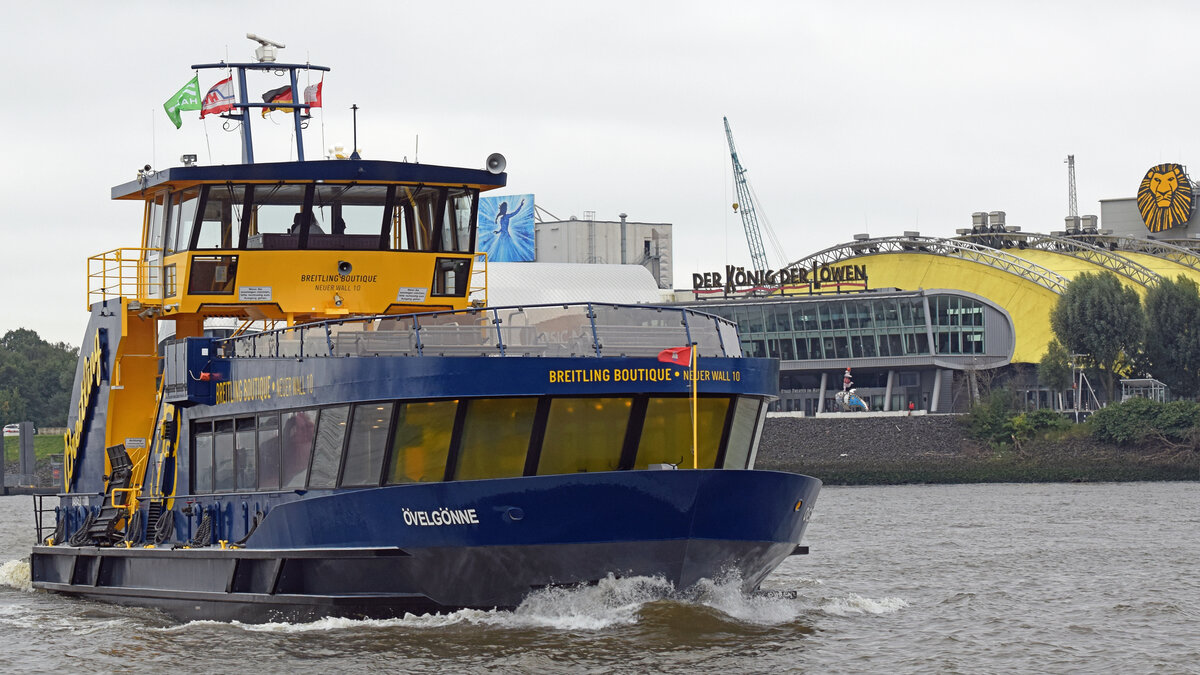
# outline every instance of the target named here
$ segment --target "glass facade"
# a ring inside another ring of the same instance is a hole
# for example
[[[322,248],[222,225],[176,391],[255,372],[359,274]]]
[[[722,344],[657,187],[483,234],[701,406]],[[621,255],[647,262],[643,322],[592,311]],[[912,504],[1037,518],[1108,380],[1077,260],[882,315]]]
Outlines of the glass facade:
[[[972,298],[955,295],[939,294],[924,296],[850,296],[835,300],[775,302],[765,304],[703,305],[704,311],[735,321],[738,325],[743,352],[748,356],[777,358],[785,360],[813,360],[913,356],[927,356],[933,354],[981,354],[985,353],[984,332],[984,304]],[[929,303],[929,317],[926,311],[926,299]],[[928,337],[933,333],[933,345]]]

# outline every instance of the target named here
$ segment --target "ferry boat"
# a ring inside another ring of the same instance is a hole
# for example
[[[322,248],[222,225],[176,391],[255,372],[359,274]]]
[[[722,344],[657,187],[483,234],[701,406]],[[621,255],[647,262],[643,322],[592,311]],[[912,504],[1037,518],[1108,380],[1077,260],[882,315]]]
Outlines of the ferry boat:
[[[678,588],[732,574],[751,592],[782,560],[797,552],[821,484],[815,477],[752,469],[769,399],[777,392],[778,362],[742,356],[734,324],[691,309],[585,303],[552,306],[490,307],[476,279],[487,261],[474,253],[479,194],[507,184],[500,156],[482,170],[352,158],[305,161],[301,131],[306,102],[253,103],[246,94],[247,74],[285,73],[295,92],[299,75],[327,67],[261,61],[193,66],[229,70],[239,84],[236,105],[224,115],[242,126],[242,163],[148,171],[111,191],[113,199],[141,201],[145,205],[140,245],[99,254],[89,259],[89,320],[76,373],[60,493],[36,505],[39,543],[31,550],[31,577],[37,589],[128,605],[156,607],[181,620],[302,621],[327,616],[380,618],[467,608],[513,608],[534,589],[640,575],[666,578]],[[297,162],[255,163],[249,113],[269,105],[294,117]],[[217,319],[240,327],[223,335],[211,330]]]

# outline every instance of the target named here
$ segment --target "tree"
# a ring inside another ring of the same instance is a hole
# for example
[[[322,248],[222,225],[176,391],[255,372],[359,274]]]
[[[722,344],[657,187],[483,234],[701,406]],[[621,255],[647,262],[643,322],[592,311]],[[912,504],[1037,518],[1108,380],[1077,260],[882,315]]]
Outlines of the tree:
[[[1059,342],[1055,340],[1049,343],[1046,353],[1038,363],[1037,370],[1039,380],[1046,386],[1056,393],[1060,393],[1069,388],[1073,380],[1070,362],[1070,352]]]
[[[1131,288],[1124,286],[1114,273],[1106,271],[1097,274],[1083,273],[1069,283],[1051,313],[1051,324],[1057,339],[1072,352],[1085,355],[1100,371],[1108,401],[1115,401],[1115,377],[1126,370],[1130,357],[1136,353],[1142,341],[1145,330],[1145,319],[1137,293]]]
[[[1144,347],[1144,355],[1148,370],[1151,375],[1168,386],[1175,395],[1193,398],[1200,390],[1200,289],[1196,282],[1181,275],[1174,281],[1167,279],[1150,288],[1145,298],[1145,309],[1147,332]]]
[[[0,419],[5,424],[29,420],[39,427],[65,426],[69,406],[78,350],[64,343],[53,344],[45,342],[32,330],[18,329],[10,331],[0,338]]]

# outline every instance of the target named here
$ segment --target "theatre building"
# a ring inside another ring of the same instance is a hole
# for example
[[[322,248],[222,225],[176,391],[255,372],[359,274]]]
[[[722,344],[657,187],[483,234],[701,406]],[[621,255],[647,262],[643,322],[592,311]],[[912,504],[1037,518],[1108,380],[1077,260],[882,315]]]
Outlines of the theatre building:
[[[1095,216],[1067,217],[1064,228],[1040,234],[1007,223],[1005,212],[976,212],[954,238],[926,237],[915,231],[881,238],[855,234],[853,240],[812,254],[781,269],[752,272],[728,266],[723,269],[694,271],[691,290],[675,292],[678,301],[736,321],[746,353],[780,358],[781,396],[775,409],[810,414],[834,410],[833,395],[842,389],[843,372],[850,367],[856,392],[875,410],[965,411],[985,385],[997,377],[1024,394],[1028,407],[1059,407],[1063,401],[1037,381],[1036,366],[1054,338],[1049,315],[1069,282],[1082,273],[1110,272],[1141,296],[1156,283],[1181,276],[1200,282],[1200,231],[1191,182],[1182,166],[1163,163],[1146,171],[1136,197],[1100,202],[1107,227]]]

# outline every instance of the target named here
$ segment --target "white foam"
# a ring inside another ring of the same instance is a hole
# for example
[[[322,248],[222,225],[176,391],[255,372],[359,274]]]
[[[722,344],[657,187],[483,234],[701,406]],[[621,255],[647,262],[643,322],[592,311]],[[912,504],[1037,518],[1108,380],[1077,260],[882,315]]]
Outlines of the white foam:
[[[20,590],[32,592],[30,564],[27,560],[11,560],[0,565],[0,585],[8,586]]]
[[[825,613],[837,616],[846,616],[854,614],[869,614],[880,615],[894,613],[908,606],[908,602],[901,598],[890,597],[878,600],[867,598],[852,593],[845,597],[829,598],[824,601],[820,608]]]
[[[570,631],[598,631],[614,626],[638,624],[643,608],[650,603],[663,601],[706,606],[736,621],[762,625],[778,625],[795,621],[817,610],[833,615],[866,614],[888,614],[907,606],[907,602],[898,598],[874,600],[855,595],[817,601],[790,591],[745,594],[741,591],[742,581],[736,574],[725,574],[715,581],[704,580],[687,591],[677,591],[671,583],[659,577],[606,578],[593,585],[545,588],[533,592],[514,610],[461,610],[445,614],[407,615],[397,619],[365,620],[341,618],[325,618],[307,623],[281,623],[251,624],[202,621],[161,629],[168,632],[182,630],[192,626],[226,626],[252,632],[298,633],[397,627],[418,630],[438,629],[459,624],[509,628],[534,628]],[[820,581],[810,580],[804,586],[820,586]]]

